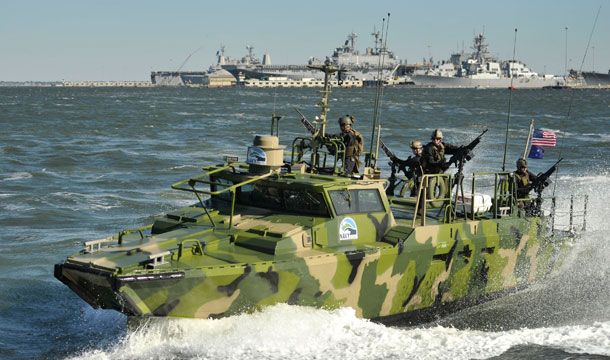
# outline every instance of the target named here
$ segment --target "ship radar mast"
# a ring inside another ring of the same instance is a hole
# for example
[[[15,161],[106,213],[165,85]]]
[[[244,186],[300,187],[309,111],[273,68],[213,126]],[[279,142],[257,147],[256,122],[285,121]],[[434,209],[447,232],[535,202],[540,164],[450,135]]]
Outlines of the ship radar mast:
[[[254,47],[250,45],[247,45],[246,48],[248,51],[248,59],[249,63],[253,63],[255,62],[254,59],[255,55],[253,49],[254,51]]]
[[[380,52],[382,45],[381,33],[378,31],[376,31],[375,25],[372,33],[370,34],[374,37],[375,41],[375,49],[376,53],[380,53]]]
[[[225,49],[225,45],[222,44],[221,43],[220,48],[217,52],[217,64],[220,65],[225,65],[225,59],[224,55]]]
[[[355,33],[353,32],[348,35],[348,41],[350,45],[350,51],[354,51],[355,49],[355,39],[359,36]]]
[[[473,56],[479,63],[483,63],[487,61],[488,58],[489,60],[488,44],[485,43],[485,37],[482,33],[476,36],[475,35],[473,47],[474,52]]]

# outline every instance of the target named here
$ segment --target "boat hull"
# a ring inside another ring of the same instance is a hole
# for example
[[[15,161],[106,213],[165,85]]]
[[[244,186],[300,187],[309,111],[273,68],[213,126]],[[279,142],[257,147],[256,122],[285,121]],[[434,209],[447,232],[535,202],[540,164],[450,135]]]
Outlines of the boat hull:
[[[610,73],[582,72],[583,77],[587,86],[600,87],[610,87]]]
[[[254,311],[279,303],[295,304],[330,309],[342,307],[353,307],[360,318],[379,318],[464,304],[528,284],[543,277],[556,266],[569,246],[569,239],[555,240],[540,236],[541,223],[539,218],[485,220],[411,228],[406,226],[396,226],[380,241],[342,250],[311,253],[289,259],[212,266],[204,268],[157,270],[135,274],[115,274],[111,271],[92,269],[86,264],[56,264],[55,275],[92,306],[116,310],[130,316],[153,316],[199,318],[216,318]]]
[[[510,78],[486,79],[478,79],[467,77],[451,77],[427,75],[412,75],[411,78],[415,85],[428,87],[447,88],[508,88],[512,86],[517,89],[520,88],[542,88],[546,86],[552,86],[557,84],[557,80],[553,79],[537,78],[523,78],[513,79],[512,84]]]

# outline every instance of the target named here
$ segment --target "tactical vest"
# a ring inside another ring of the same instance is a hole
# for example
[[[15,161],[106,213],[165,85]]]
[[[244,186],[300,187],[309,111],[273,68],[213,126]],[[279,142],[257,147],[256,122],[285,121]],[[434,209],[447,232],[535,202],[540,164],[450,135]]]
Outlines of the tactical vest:
[[[346,146],[346,157],[354,156],[359,157],[363,150],[363,139],[361,134],[354,129],[350,129],[349,132],[351,136],[351,140]]]
[[[518,188],[523,188],[527,186],[530,182],[529,174],[527,171],[523,174],[520,174],[517,170],[515,173],[515,177],[517,178],[518,186]]]
[[[441,141],[438,146],[434,145],[432,147],[433,152],[435,161],[444,162],[445,150],[444,144]]]

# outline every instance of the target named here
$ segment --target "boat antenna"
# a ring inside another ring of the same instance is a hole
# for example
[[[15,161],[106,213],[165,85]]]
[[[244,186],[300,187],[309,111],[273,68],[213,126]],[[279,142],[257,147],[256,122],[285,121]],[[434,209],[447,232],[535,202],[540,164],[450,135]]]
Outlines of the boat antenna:
[[[512,101],[512,94],[514,89],[513,86],[513,80],[514,78],[513,69],[515,61],[516,44],[517,36],[517,27],[514,31],[515,33],[514,37],[513,56],[513,60],[509,64],[509,72],[511,79],[509,90],[509,95],[508,114],[506,128],[504,152],[502,171],[506,171],[506,162],[508,141],[509,129]]]
[[[276,105],[277,91],[277,87],[274,88],[273,108],[272,117],[271,130],[270,135],[273,136],[277,136],[279,139],[279,122],[282,117],[283,116],[280,116],[276,115]]]
[[[378,121],[380,126],[381,101],[383,94],[383,79],[382,81],[384,63],[387,44],[388,30],[389,26],[390,12],[387,15],[387,24],[384,17],[382,24],[382,44],[378,60],[378,68],[377,81],[376,94],[374,108],[372,132],[369,155],[366,166],[369,167],[376,167],[377,154],[373,157],[373,148],[376,143],[376,133],[378,126]],[[384,38],[384,33],[385,35],[385,41]]]
[[[594,31],[598,20],[601,9],[601,5],[600,5],[597,12],[596,16],[588,41],[580,66],[578,73],[579,74],[581,73],[583,68],[584,64]],[[571,91],[567,114],[565,118],[566,121],[569,121],[570,116],[573,102],[574,96],[575,91]],[[559,149],[558,159],[561,159],[562,150],[565,137],[565,133],[566,132],[562,131],[561,140],[560,144]],[[557,185],[557,180],[559,169],[555,172],[555,181],[553,187],[553,196],[554,198]],[[561,124],[561,128],[563,128],[563,121]]]

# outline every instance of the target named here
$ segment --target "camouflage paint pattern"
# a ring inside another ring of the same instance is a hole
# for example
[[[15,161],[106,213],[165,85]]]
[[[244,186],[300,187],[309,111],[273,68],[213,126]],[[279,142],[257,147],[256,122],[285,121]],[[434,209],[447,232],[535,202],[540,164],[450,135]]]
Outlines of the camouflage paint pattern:
[[[393,217],[393,209],[409,210],[407,205],[390,205],[381,181],[337,179],[300,175],[267,181],[320,192],[328,206],[329,216],[311,216],[238,208],[230,228],[228,214],[221,209],[209,209],[217,227],[213,226],[201,207],[194,206],[183,208],[156,220],[151,235],[141,236],[138,230],[124,236],[119,246],[117,236],[109,238],[108,246],[92,252],[81,251],[55,267],[55,275],[92,306],[117,310],[128,315],[200,318],[215,318],[253,311],[279,302],[324,308],[353,307],[360,318],[375,318],[429,308],[514,288],[539,279],[551,271],[570,239],[553,240],[544,236],[545,227],[537,217],[527,217],[515,208],[509,216],[468,220],[462,218],[449,223],[430,221],[424,226],[411,227],[411,220]],[[354,213],[338,215],[328,192],[346,190],[377,190],[384,211]],[[153,265],[150,257],[159,257],[161,264]]]

